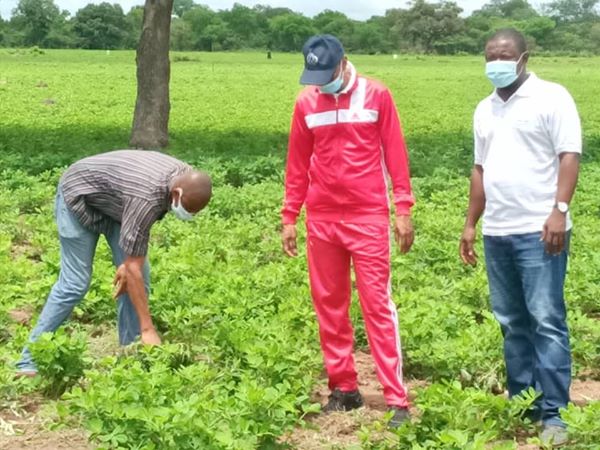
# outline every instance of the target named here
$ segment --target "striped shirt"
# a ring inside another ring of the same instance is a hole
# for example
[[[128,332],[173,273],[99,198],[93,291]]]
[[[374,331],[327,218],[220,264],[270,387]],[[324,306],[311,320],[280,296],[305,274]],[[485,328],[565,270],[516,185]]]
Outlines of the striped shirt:
[[[61,179],[60,184],[67,206],[85,228],[98,233],[106,234],[116,221],[121,225],[119,245],[128,256],[146,256],[151,226],[170,210],[170,191],[173,178],[187,171],[192,170],[190,166],[172,157],[158,152],[137,150],[119,150],[85,158],[75,163],[66,170]]]

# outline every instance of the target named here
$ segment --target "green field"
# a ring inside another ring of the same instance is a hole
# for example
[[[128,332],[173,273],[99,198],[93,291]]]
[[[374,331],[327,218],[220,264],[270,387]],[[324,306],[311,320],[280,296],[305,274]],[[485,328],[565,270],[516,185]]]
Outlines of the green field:
[[[322,381],[316,321],[309,295],[304,251],[295,261],[282,256],[278,232],[287,134],[302,64],[300,55],[242,53],[232,54],[172,53],[170,145],[167,151],[211,173],[215,186],[213,201],[194,223],[184,224],[169,216],[153,228],[150,255],[152,274],[151,310],[167,344],[159,349],[117,349],[111,285],[114,270],[104,241],[97,251],[93,285],[65,330],[37,345],[48,375],[41,381],[13,380],[13,367],[32,324],[21,325],[14,320],[15,312],[36,317],[58,273],[58,245],[52,210],[56,184],[65,166],[86,155],[127,146],[136,92],[134,52],[56,51],[34,54],[28,51],[0,50],[0,375],[0,448],[17,448],[18,433],[28,430],[17,418],[32,416],[30,404],[36,403],[34,418],[60,434],[85,428],[94,448],[179,449],[262,449],[291,448],[279,437],[297,428],[316,426],[309,414],[318,411],[311,393]],[[527,398],[510,404],[501,394],[504,382],[500,330],[489,311],[487,285],[483,263],[474,269],[463,266],[458,257],[458,244],[467,204],[468,174],[472,161],[471,117],[477,102],[490,92],[481,57],[427,57],[351,56],[358,71],[387,83],[395,96],[408,143],[417,205],[414,210],[416,241],[409,255],[393,254],[393,297],[398,306],[405,359],[405,378],[424,381],[414,394],[419,414],[396,434],[382,433],[380,419],[355,428],[356,449],[512,449],[537,435],[534,428],[517,417]],[[566,290],[577,384],[584,387],[600,377],[600,234],[600,75],[598,58],[534,58],[528,67],[540,77],[564,84],[574,96],[582,118],[585,140],[584,163],[572,210],[575,224]],[[589,399],[565,412],[576,449],[600,449],[600,403],[590,394]],[[368,348],[357,304],[353,308],[358,349]]]

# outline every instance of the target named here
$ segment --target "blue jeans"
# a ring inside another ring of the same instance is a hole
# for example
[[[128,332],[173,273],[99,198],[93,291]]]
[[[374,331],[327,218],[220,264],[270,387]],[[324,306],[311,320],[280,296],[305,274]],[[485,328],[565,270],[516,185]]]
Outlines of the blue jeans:
[[[29,342],[35,342],[43,332],[54,332],[69,316],[76,305],[83,299],[89,288],[92,274],[93,262],[99,234],[83,227],[67,207],[59,185],[55,205],[55,213],[60,243],[60,272],[58,281],[54,284],[36,325],[29,337]],[[128,294],[123,294],[118,299],[118,325],[119,341],[121,345],[127,345],[134,341],[140,333],[140,328],[137,314]],[[117,267],[124,262],[126,255],[119,246],[120,224],[115,222],[105,237],[112,251],[113,263]],[[17,365],[18,371],[37,371],[35,363],[29,350],[26,346]],[[147,294],[149,291],[149,265],[146,259],[143,270],[144,281]]]
[[[536,405],[539,416],[546,425],[565,426],[560,417],[559,409],[568,406],[571,377],[571,356],[563,290],[567,265],[570,231],[566,237],[565,249],[558,255],[551,255],[546,252],[544,242],[540,241],[541,233],[503,236],[484,236],[484,245],[492,308],[504,336],[504,349],[509,395],[514,396],[531,387],[541,394]]]

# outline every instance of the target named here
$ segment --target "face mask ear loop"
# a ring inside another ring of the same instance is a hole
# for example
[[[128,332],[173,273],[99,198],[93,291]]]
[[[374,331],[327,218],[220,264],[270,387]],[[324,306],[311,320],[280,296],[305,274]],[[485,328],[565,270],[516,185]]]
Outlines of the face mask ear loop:
[[[178,207],[182,206],[182,198],[183,192],[182,188],[178,187],[178,188],[174,189],[179,192],[179,198],[176,206]]]
[[[517,66],[518,66],[522,59],[524,55],[529,53],[528,51],[524,51],[520,56],[518,60],[517,61]],[[524,69],[524,67],[521,67],[521,70],[517,73],[517,77],[518,75],[519,77]]]
[[[343,84],[343,75],[344,77],[342,65],[340,65],[340,74],[331,82],[336,82],[341,79]]]

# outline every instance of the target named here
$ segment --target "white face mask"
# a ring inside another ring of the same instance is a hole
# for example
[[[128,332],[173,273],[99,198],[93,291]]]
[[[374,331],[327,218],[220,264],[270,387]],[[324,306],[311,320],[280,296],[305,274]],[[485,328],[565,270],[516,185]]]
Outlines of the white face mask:
[[[179,191],[179,204],[175,204],[175,199],[173,199],[171,206],[171,210],[175,215],[179,219],[185,221],[191,221],[194,217],[194,215],[186,210],[182,205],[181,199],[184,191],[180,188],[176,188],[177,191]]]

